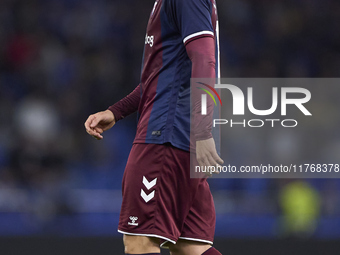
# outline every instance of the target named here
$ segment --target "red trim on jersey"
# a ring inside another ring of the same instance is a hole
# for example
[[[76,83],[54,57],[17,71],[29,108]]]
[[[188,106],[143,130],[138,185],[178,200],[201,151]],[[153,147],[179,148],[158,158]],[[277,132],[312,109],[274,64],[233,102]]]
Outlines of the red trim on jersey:
[[[203,35],[199,35],[194,37],[187,40],[184,45],[186,46],[187,45],[191,42],[200,38],[207,37],[215,38],[214,37],[214,36],[210,34],[201,34]]]

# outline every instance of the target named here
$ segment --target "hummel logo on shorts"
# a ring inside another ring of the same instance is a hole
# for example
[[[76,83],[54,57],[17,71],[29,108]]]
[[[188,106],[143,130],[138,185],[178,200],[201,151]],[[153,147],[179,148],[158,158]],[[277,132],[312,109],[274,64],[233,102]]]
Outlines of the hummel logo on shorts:
[[[134,222],[138,220],[138,217],[134,216],[130,216],[129,219],[133,222],[128,222],[128,225],[139,226],[137,225],[139,224]]]

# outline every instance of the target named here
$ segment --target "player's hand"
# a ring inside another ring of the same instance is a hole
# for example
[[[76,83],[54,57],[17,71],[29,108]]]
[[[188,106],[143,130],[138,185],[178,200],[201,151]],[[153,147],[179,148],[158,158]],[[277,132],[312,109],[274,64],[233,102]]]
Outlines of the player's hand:
[[[204,166],[208,167],[209,166],[213,166],[222,165],[224,162],[219,156],[217,153],[215,143],[213,138],[211,138],[206,140],[196,141],[196,154],[197,160],[200,166]],[[206,174],[209,176],[212,174],[208,173]],[[217,174],[220,172],[213,172]]]
[[[114,126],[115,122],[115,118],[113,114],[110,110],[106,110],[106,111],[99,112],[95,114],[89,116],[84,125],[88,134],[99,140],[103,139],[102,133],[107,130]]]

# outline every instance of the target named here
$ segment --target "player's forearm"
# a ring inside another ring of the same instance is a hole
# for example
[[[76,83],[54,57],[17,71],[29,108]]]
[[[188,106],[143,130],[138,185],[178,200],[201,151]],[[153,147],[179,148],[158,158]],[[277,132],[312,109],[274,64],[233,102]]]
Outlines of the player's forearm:
[[[211,37],[203,37],[190,42],[186,46],[187,53],[192,62],[192,78],[211,78],[211,82],[214,83],[216,75],[215,72],[215,40]],[[212,122],[214,106],[213,100],[209,96],[207,99],[207,114],[202,116],[201,111],[201,91],[195,87],[191,89],[192,108],[193,118],[193,128],[192,132],[194,132],[196,140],[203,140],[211,138]],[[209,84],[212,86],[214,84]]]
[[[187,54],[192,62],[192,78],[216,78],[215,67],[216,62],[215,55],[215,42],[213,37],[205,36],[207,37],[202,37],[197,39],[190,42],[186,45]]]
[[[140,83],[130,94],[113,105],[108,108],[114,115],[115,119],[116,122],[137,111],[138,109],[139,104],[140,100]]]

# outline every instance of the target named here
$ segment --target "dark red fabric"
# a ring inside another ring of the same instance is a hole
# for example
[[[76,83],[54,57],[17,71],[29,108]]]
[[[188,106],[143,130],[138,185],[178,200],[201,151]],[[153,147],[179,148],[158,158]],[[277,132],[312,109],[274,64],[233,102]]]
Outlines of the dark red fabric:
[[[141,92],[140,87],[140,83],[130,94],[113,105],[108,108],[108,109],[114,113],[115,119],[116,122],[133,113],[137,111],[140,101],[140,96]]]
[[[220,252],[213,247],[211,247],[211,248],[207,250],[207,251],[202,254],[203,255],[222,255]]]
[[[185,42],[185,46],[186,46],[191,42],[200,38],[207,37],[215,38],[213,37],[215,36],[207,34],[203,34],[203,35],[196,36],[190,39]]]
[[[168,143],[163,145],[155,144],[134,144],[130,153],[123,177],[122,190],[123,199],[121,209],[118,230],[124,234],[137,234],[149,236],[154,236],[163,239],[162,243],[170,240],[174,243],[181,237],[191,240],[203,240],[208,243],[212,243],[215,230],[215,210],[213,200],[208,183],[206,179],[190,178],[190,152],[185,151],[174,147]]]
[[[187,53],[192,62],[192,78],[211,78],[211,83],[213,83],[208,85],[214,86],[215,76],[216,78],[215,66],[216,62],[215,55],[215,42],[214,38],[210,37],[202,37],[188,43],[186,46]],[[201,115],[201,97],[202,91],[194,87],[191,88],[192,110],[193,115],[192,118],[193,123],[191,132],[195,133],[194,134],[195,140],[203,140],[211,138],[212,123],[214,104],[213,100],[209,97],[207,97],[207,115]]]
[[[189,57],[192,62],[192,78],[216,78],[215,69],[216,60],[215,57],[215,41],[213,37],[206,36],[202,37],[196,39],[187,44],[186,45],[186,50]]]

